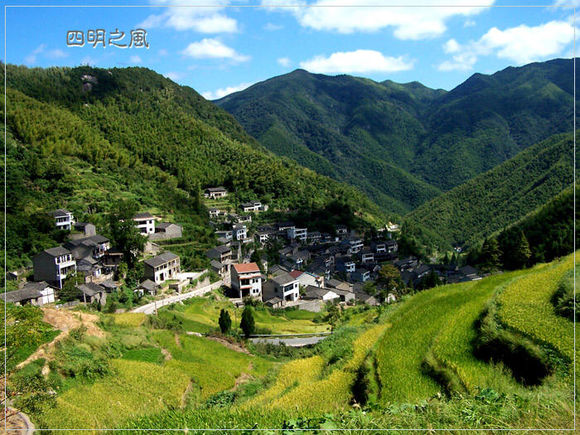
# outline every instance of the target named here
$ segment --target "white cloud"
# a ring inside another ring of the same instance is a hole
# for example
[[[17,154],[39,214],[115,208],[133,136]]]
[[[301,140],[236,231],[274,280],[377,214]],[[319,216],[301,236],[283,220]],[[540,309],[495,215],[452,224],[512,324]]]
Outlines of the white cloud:
[[[134,64],[138,64],[142,63],[142,61],[141,57],[137,55],[134,55],[130,57],[130,63]]]
[[[46,53],[46,57],[50,59],[60,59],[68,57],[68,53],[67,53],[60,49],[54,49],[47,52]]]
[[[184,55],[195,58],[209,58],[230,59],[236,62],[243,62],[248,61],[251,57],[240,54],[230,47],[227,46],[220,41],[215,39],[205,38],[200,41],[191,43],[181,52]]]
[[[554,2],[554,6],[558,6],[560,7],[564,6],[572,8],[573,7],[579,7],[580,5],[580,0],[557,0]]]
[[[437,68],[442,71],[459,70],[471,70],[480,56],[494,55],[499,58],[507,59],[519,65],[542,60],[561,54],[566,47],[572,42],[574,29],[571,23],[567,21],[552,21],[540,25],[531,27],[526,25],[522,25],[502,30],[494,27],[477,40],[462,44],[457,43],[453,38],[443,45],[443,50],[449,54],[453,54],[452,59],[442,62]]]
[[[90,56],[86,56],[82,58],[80,63],[81,65],[94,66],[97,64],[97,60]]]
[[[44,52],[45,48],[46,48],[46,44],[41,44],[35,49],[27,56],[26,56],[24,60],[27,65],[32,65],[36,63],[38,55]]]
[[[219,99],[228,95],[232,93],[241,91],[253,85],[253,82],[245,82],[247,83],[242,83],[238,85],[224,88],[217,89],[216,91],[209,91],[202,93],[202,96],[208,100],[214,100]]]
[[[473,20],[472,20],[469,19],[464,22],[463,27],[467,28],[468,27],[472,27],[476,25],[476,22]]]
[[[153,14],[147,17],[139,26],[146,29],[158,27],[169,27],[179,31],[191,30],[202,33],[230,33],[237,32],[238,28],[236,20],[229,17],[223,13],[224,7],[229,4],[229,0],[207,0],[203,1],[203,7],[197,7],[193,6],[191,0],[152,0],[153,4],[162,6],[169,5],[179,7],[166,7],[163,13],[159,14]]]
[[[281,57],[283,58],[278,58],[277,61],[278,64],[284,67],[286,67],[290,66],[291,62],[291,60],[287,57]]]
[[[382,53],[372,50],[357,50],[350,52],[336,52],[327,57],[321,56],[317,56],[309,60],[300,63],[301,67],[311,72],[318,73],[358,73],[381,72],[396,72],[412,69],[414,62],[405,60],[402,56],[396,58],[382,55]]]
[[[446,53],[455,53],[459,51],[460,47],[456,40],[454,39],[450,39],[445,43],[443,48]]]
[[[346,34],[356,32],[374,32],[389,27],[393,27],[395,38],[407,40],[418,40],[439,36],[446,31],[446,21],[455,16],[469,17],[478,14],[494,3],[495,0],[445,0],[445,7],[434,7],[442,4],[441,0],[424,0],[420,3],[426,7],[408,7],[408,0],[391,0],[386,8],[384,0],[317,0],[307,3],[301,0],[294,1],[276,0],[262,0],[263,5],[274,5],[271,9],[293,14],[301,26],[323,31],[334,31]],[[275,7],[290,4],[302,5],[309,4],[317,7]]]
[[[160,49],[158,52],[159,56],[166,56],[168,55],[168,51],[165,49]]]
[[[185,76],[183,75],[185,74],[178,72],[169,72],[162,75],[166,76],[165,77],[173,81],[177,81]]]
[[[269,22],[262,28],[267,31],[276,31],[280,30],[284,28],[284,26]]]

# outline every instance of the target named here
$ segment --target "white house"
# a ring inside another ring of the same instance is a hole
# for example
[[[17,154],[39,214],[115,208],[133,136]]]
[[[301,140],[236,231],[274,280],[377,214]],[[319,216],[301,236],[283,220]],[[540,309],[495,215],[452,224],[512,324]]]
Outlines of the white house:
[[[364,245],[363,241],[359,239],[353,239],[348,242],[348,253],[350,254],[354,254],[359,253],[363,249]]]
[[[204,193],[205,198],[217,199],[226,197],[228,193],[227,189],[221,186],[217,187],[209,188],[207,188]]]
[[[149,235],[155,233],[155,221],[154,216],[147,212],[145,213],[139,213],[134,216],[133,219],[135,221],[135,225],[139,230],[141,234]]]
[[[237,224],[233,226],[232,234],[233,232],[233,239],[238,240],[238,241],[245,240],[247,237],[247,228],[245,225],[241,224]]]
[[[231,288],[238,292],[239,297],[242,298],[248,295],[255,298],[261,298],[262,294],[262,277],[260,269],[256,263],[245,263],[241,264],[233,264],[231,268]]]
[[[268,206],[264,204],[263,204],[259,201],[252,201],[250,202],[242,203],[241,206],[243,212],[268,211]]]
[[[157,256],[144,261],[144,265],[145,271],[144,275],[146,279],[149,279],[158,285],[166,281],[167,280],[177,278],[177,276],[180,272],[180,258],[175,254],[168,251]]]
[[[277,297],[278,297],[285,301],[295,301],[299,299],[299,284],[298,280],[289,273],[285,272],[271,279],[274,287],[274,291]]]
[[[298,240],[305,243],[307,241],[307,237],[308,233],[307,228],[300,228],[292,227],[287,230],[287,235],[290,240]]]
[[[305,287],[309,286],[316,287],[324,287],[324,282],[325,280],[324,276],[319,275],[309,272],[304,272],[299,270],[295,270],[290,272],[291,276],[298,280],[300,286]]]
[[[62,230],[71,230],[75,222],[74,217],[72,213],[66,210],[62,209],[57,209],[48,213],[55,219],[55,225],[57,229]]]
[[[26,283],[21,289],[0,294],[0,298],[7,302],[13,303],[16,305],[23,305],[27,304],[36,305],[43,305],[55,302],[55,298],[54,289],[47,284],[44,280],[40,282],[34,282]]]

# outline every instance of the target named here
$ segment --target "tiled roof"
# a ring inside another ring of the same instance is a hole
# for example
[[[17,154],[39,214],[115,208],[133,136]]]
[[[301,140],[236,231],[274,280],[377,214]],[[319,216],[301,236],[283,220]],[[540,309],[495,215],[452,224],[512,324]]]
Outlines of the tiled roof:
[[[257,264],[255,263],[244,263],[240,264],[234,264],[233,266],[237,273],[245,273],[256,272],[260,272],[260,270]]]
[[[152,267],[157,267],[168,262],[177,258],[179,258],[179,256],[171,252],[167,251],[157,256],[144,261],[144,263]]]

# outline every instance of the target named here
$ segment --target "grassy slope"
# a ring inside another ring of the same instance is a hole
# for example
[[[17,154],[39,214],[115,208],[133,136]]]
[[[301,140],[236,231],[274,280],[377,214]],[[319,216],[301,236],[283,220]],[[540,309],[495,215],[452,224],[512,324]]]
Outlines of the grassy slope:
[[[269,428],[301,422],[307,427],[314,428],[324,422],[335,428],[415,428],[420,427],[443,428],[569,428],[572,421],[571,381],[558,374],[550,375],[539,387],[527,388],[516,382],[502,365],[488,364],[473,357],[471,342],[476,335],[475,322],[487,304],[499,294],[501,300],[509,297],[513,306],[527,310],[525,318],[537,320],[524,322],[545,333],[535,336],[555,345],[563,334],[552,334],[554,324],[548,294],[555,290],[554,285],[544,285],[545,272],[564,272],[572,267],[570,257],[560,262],[538,266],[532,269],[496,275],[477,282],[450,285],[421,292],[389,310],[381,323],[360,336],[355,342],[360,344],[369,338],[363,352],[355,352],[349,359],[355,366],[366,358],[378,361],[379,404],[363,413],[351,410],[342,387],[353,380],[348,377],[350,362],[328,373],[323,370],[324,361],[318,356],[292,361],[283,366],[275,382],[270,387],[241,405],[224,411],[219,408],[181,412],[167,412],[133,421],[130,427],[204,427]],[[456,382],[452,385],[440,384],[424,370],[424,360],[431,355],[439,369],[452,372]],[[573,323],[561,318],[563,333],[568,341],[573,333]],[[463,395],[437,398],[437,394],[450,387]],[[378,348],[367,357],[367,352],[378,337]],[[338,417],[322,417],[323,412],[338,411]],[[558,283],[557,277],[549,275],[553,282]],[[523,330],[529,326],[513,325]],[[314,396],[325,400],[312,400]]]
[[[407,216],[407,220],[421,225],[438,234],[443,243],[470,243],[483,238],[513,223],[547,202],[566,188],[572,183],[572,157],[573,141],[571,135],[558,135],[533,146],[495,168],[457,187],[415,210]]]
[[[220,310],[225,309],[230,313],[233,323],[241,320],[242,309],[235,307],[229,300],[217,301],[205,298],[192,298],[183,306],[177,305],[160,311],[161,316],[171,317],[174,315],[183,322],[184,330],[204,333],[219,329],[218,321]],[[284,311],[278,314],[274,315],[268,310],[258,308],[255,312],[256,327],[262,330],[268,330],[272,333],[281,334],[322,332],[330,330],[329,324],[324,323],[314,323],[313,319],[317,317],[318,313],[303,311]]]

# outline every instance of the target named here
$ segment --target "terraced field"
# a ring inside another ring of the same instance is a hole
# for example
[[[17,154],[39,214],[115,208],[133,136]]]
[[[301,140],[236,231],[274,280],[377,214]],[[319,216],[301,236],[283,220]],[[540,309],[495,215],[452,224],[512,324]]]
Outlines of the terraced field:
[[[473,342],[478,334],[476,322],[488,304],[498,295],[500,319],[507,327],[524,333],[537,341],[549,344],[566,356],[573,359],[573,323],[555,314],[550,300],[561,277],[573,267],[572,256],[550,265],[539,265],[532,269],[496,275],[480,281],[444,286],[420,293],[386,319],[392,326],[391,331],[382,340],[377,351],[378,371],[382,387],[379,401],[384,405],[403,402],[411,403],[430,398],[438,393],[457,392],[473,394],[484,388],[491,388],[501,392],[523,394],[527,390],[513,378],[510,372],[499,365],[490,364],[474,357]]]
[[[569,256],[562,260],[535,268],[523,277],[507,286],[498,299],[499,308],[498,313],[501,322],[513,329],[521,332],[537,341],[551,345],[571,361],[574,359],[574,336],[571,329],[572,322],[567,319],[556,314],[550,301],[557,288],[558,284],[574,266],[574,256]]]
[[[340,368],[334,369],[330,374],[323,376],[324,361],[319,355],[306,359],[292,361],[281,367],[276,384],[270,389],[243,405],[244,409],[261,406],[271,409],[286,409],[325,412],[347,409],[352,398],[352,387],[357,371],[382,334],[387,330],[389,324],[380,324],[369,329],[361,334],[353,343],[353,356]]]

